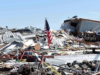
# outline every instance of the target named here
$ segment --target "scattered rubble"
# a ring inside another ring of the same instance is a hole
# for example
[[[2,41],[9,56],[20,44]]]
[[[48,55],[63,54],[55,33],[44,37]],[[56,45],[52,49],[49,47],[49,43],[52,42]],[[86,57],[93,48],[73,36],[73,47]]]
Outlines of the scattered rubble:
[[[74,17],[68,20],[65,20],[63,25],[61,26],[62,30],[53,30],[51,31],[53,36],[53,38],[49,49],[47,34],[41,29],[30,26],[22,29],[8,29],[8,27],[4,28],[1,27],[0,30],[0,71],[3,71],[0,74],[4,74],[4,72],[9,75],[15,75],[13,74],[20,75],[90,75],[94,74],[99,73],[100,68],[99,64],[100,62],[100,58],[98,53],[100,53],[100,52],[94,51],[97,50],[99,51],[100,47],[99,41],[99,32],[97,29],[99,22],[85,19],[78,19],[76,15],[76,18],[74,15]],[[91,28],[85,29],[85,30],[82,28],[84,24],[92,24],[92,26],[94,26],[93,23],[95,23],[97,27],[94,27],[95,28],[90,31]]]

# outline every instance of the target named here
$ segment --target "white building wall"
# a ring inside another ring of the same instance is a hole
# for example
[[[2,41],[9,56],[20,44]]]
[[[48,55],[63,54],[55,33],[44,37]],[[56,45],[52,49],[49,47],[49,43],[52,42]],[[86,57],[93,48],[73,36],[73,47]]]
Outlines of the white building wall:
[[[91,28],[92,30],[97,31],[100,30],[100,23],[97,23],[97,22],[92,22],[92,21],[85,21],[84,20],[81,22],[80,32],[84,32],[84,31],[91,31]],[[99,26],[98,26],[99,25]],[[97,26],[98,26],[98,27]],[[97,28],[96,28],[97,27]],[[95,28],[96,28],[96,29]],[[94,29],[95,29],[95,30]]]

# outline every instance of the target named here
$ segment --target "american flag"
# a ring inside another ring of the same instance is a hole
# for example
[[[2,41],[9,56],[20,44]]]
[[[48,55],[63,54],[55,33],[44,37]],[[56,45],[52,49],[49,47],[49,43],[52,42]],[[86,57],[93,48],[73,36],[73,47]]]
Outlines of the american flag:
[[[47,33],[48,41],[48,45],[50,49],[50,45],[53,38],[49,25],[47,19],[45,19],[45,33]]]

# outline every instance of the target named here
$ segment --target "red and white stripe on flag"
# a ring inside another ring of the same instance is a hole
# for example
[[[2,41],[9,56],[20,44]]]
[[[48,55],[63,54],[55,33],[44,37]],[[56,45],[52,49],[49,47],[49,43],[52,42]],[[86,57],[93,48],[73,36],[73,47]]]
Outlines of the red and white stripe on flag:
[[[51,30],[47,32],[48,40],[48,45],[50,49],[50,45],[53,38],[51,31]]]
[[[46,19],[45,21],[45,33],[47,34],[48,40],[48,45],[50,49],[50,45],[53,38],[49,25]]]

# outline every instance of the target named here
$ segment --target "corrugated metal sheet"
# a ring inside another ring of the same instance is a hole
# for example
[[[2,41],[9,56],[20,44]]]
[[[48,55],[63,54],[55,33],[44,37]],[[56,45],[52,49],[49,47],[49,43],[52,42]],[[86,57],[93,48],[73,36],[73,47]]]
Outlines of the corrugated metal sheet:
[[[92,22],[92,21],[85,21],[84,20],[81,22],[80,32],[84,32],[84,31],[91,31],[91,30],[97,31],[100,30],[100,23],[97,22]],[[99,26],[98,25],[99,25]],[[98,27],[97,26],[98,26]],[[97,28],[96,28],[97,27]],[[96,29],[95,29],[96,28]],[[95,30],[94,29],[95,29]]]
[[[15,41],[20,42],[25,40],[20,33],[13,33],[9,31],[8,32],[4,32],[6,33],[2,35],[4,43],[5,42],[9,42],[7,43]],[[1,39],[0,41],[2,41]]]

